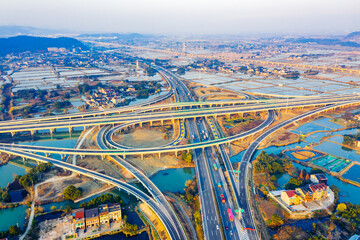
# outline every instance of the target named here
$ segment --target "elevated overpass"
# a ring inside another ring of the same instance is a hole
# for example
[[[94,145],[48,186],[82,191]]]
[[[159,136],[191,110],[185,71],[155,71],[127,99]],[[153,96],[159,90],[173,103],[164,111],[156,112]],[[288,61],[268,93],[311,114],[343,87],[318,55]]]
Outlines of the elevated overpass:
[[[51,133],[57,128],[68,128],[70,132],[73,127],[86,127],[96,125],[116,124],[120,123],[137,121],[144,122],[149,122],[166,120],[170,120],[201,117],[204,116],[210,116],[227,115],[241,113],[251,113],[267,111],[271,110],[288,109],[320,106],[340,103],[346,101],[360,100],[360,95],[344,95],[329,97],[306,99],[296,99],[292,101],[277,101],[261,104],[217,107],[211,108],[196,108],[173,111],[152,112],[142,113],[125,114],[113,116],[107,116],[106,118],[98,117],[87,119],[68,119],[51,122],[30,122],[23,123],[19,122],[3,122],[0,126],[0,133],[12,133],[28,131],[33,132],[40,130],[49,129]]]
[[[52,163],[54,165],[63,169],[71,171],[106,183],[117,187],[124,190],[133,195],[148,205],[157,215],[165,227],[171,238],[172,239],[182,240],[184,239],[181,226],[177,225],[177,223],[174,223],[164,206],[160,203],[155,202],[154,200],[142,191],[138,189],[134,186],[130,184],[121,181],[115,178],[84,168],[64,162],[35,154],[14,149],[10,147],[0,146],[0,152],[19,156],[25,158],[35,160],[35,161]]]

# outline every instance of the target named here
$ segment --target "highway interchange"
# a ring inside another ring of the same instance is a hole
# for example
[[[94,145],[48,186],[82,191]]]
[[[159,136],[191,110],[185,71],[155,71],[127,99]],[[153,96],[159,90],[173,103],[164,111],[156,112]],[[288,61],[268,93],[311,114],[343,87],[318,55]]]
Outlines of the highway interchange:
[[[57,166],[116,186],[128,192],[149,205],[163,223],[172,239],[188,239],[176,214],[160,190],[138,168],[127,161],[125,157],[129,155],[160,154],[167,152],[192,151],[201,204],[202,222],[204,233],[206,239],[259,239],[253,219],[248,197],[248,171],[252,157],[258,146],[268,135],[289,124],[334,108],[355,104],[359,101],[360,97],[356,95],[339,95],[327,97],[318,97],[294,99],[262,100],[248,100],[215,102],[196,102],[191,92],[182,81],[173,74],[159,67],[155,67],[170,87],[170,91],[161,97],[141,105],[110,110],[25,120],[5,121],[0,123],[0,133],[12,133],[48,129],[52,131],[57,128],[68,128],[94,126],[100,126],[97,139],[100,150],[82,149],[70,149],[20,145],[16,144],[0,144],[0,151],[43,162],[50,162]],[[131,148],[117,144],[112,139],[113,134],[126,127],[147,122],[173,120],[179,125],[179,134],[171,143],[163,146],[151,148]],[[151,196],[138,189],[132,185],[106,175],[47,157],[49,153],[64,155],[92,155],[109,156],[118,164],[129,171],[144,185]],[[267,112],[267,118],[258,126],[248,131],[224,138],[221,130],[217,126],[215,116],[250,112]],[[254,137],[256,133],[261,133],[246,150],[239,167],[240,173],[237,180],[224,144],[247,137]],[[287,108],[301,108],[322,106],[304,113],[271,127],[275,117],[275,110]],[[159,102],[174,96],[176,103],[164,104]],[[188,138],[191,143],[184,145],[178,145],[183,138]],[[232,210],[235,219],[231,221],[228,214],[228,209]],[[243,213],[238,215],[235,210],[244,209]],[[224,204],[220,197],[222,193],[226,199]],[[47,156],[35,154],[43,151]]]

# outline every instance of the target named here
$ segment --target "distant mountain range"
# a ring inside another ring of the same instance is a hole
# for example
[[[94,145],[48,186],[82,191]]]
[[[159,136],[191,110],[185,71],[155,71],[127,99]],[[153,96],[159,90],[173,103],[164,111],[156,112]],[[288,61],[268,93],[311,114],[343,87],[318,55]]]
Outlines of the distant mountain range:
[[[25,36],[15,36],[17,37],[0,38],[0,57],[10,53],[18,53],[28,51],[35,52],[33,51],[46,50],[50,47],[54,47],[70,49],[75,48],[88,49],[85,45],[79,41],[73,38],[64,37],[56,38],[39,37]]]
[[[358,32],[353,32],[349,34],[345,37],[345,39],[350,40],[360,41],[360,31],[356,31]]]
[[[137,39],[142,39],[153,38],[156,36],[150,35],[145,35],[137,33],[98,33],[94,34],[82,34],[77,37],[84,38],[90,38],[88,37],[97,38],[102,38],[100,37],[107,38],[114,38],[126,40]]]
[[[286,41],[290,42],[299,43],[315,43],[319,45],[338,45],[348,47],[360,47],[360,32],[353,32],[344,37],[340,38],[295,38],[287,39]]]
[[[27,26],[0,26],[0,37],[8,37],[22,35],[32,35],[36,36],[49,35],[59,33],[59,31],[47,29],[31,27]]]

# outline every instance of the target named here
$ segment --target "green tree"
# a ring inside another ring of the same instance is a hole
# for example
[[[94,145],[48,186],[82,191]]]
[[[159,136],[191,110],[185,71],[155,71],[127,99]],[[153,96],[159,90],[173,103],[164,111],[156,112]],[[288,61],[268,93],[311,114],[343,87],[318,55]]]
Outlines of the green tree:
[[[200,211],[195,211],[193,215],[194,217],[195,222],[197,225],[201,225],[201,221],[202,223],[201,219],[201,215]]]
[[[283,225],[284,223],[283,219],[278,215],[277,214],[273,214],[271,217],[271,219],[274,225]]]
[[[82,191],[74,186],[72,185],[68,186],[63,192],[63,195],[65,199],[68,199],[74,201],[76,199],[81,197],[82,195]]]
[[[338,204],[338,205],[336,209],[338,210],[336,211],[342,212],[346,211],[347,207],[345,203],[342,203]]]
[[[187,163],[191,163],[193,159],[192,154],[190,151],[186,151],[188,152],[183,152],[182,156],[182,160],[186,162]]]
[[[11,236],[15,236],[19,235],[20,231],[18,226],[16,225],[12,225],[14,226],[10,226],[9,231],[9,235]]]
[[[290,178],[288,182],[285,186],[285,189],[295,189],[295,188],[303,186],[303,182],[300,180],[296,178]]]

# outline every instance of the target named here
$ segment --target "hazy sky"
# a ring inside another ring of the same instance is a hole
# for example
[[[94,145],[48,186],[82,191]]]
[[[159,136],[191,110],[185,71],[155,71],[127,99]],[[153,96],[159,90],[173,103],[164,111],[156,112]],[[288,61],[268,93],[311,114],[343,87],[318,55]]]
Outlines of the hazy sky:
[[[163,34],[170,33],[192,33],[209,34],[226,33],[235,34],[258,33],[307,33],[314,34],[318,33],[345,34],[354,31],[360,31],[360,0],[216,0],[87,0],[1,0],[0,11],[0,25],[20,25],[56,29],[64,29],[85,32],[124,32],[157,33]]]

